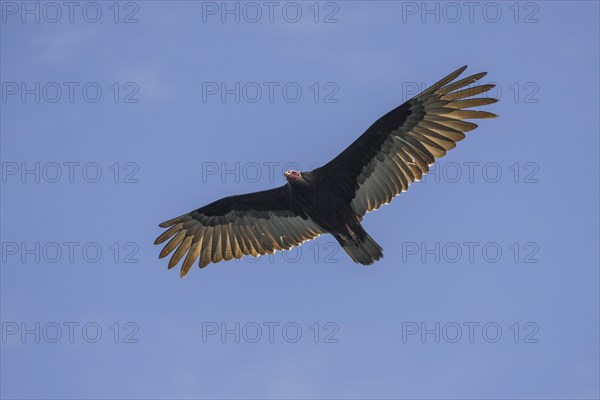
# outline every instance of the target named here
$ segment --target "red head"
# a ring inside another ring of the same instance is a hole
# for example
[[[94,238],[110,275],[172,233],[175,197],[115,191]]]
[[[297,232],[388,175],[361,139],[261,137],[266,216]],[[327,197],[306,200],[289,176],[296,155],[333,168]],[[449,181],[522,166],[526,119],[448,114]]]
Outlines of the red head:
[[[289,170],[284,172],[284,175],[286,179],[289,183],[293,183],[298,182],[301,178],[302,180],[302,176],[300,172],[293,170]]]

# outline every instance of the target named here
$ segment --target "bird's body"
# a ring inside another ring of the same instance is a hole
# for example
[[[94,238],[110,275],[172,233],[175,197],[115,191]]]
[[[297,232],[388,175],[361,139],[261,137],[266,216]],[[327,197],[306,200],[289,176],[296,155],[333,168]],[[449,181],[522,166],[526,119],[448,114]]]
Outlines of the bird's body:
[[[493,85],[466,87],[486,74],[482,73],[452,82],[467,67],[463,67],[377,120],[370,128],[345,150],[327,164],[312,171],[285,171],[286,184],[274,189],[223,198],[196,210],[160,224],[163,228],[170,228],[155,240],[155,245],[171,239],[160,254],[161,258],[176,250],[169,263],[171,269],[186,255],[180,274],[185,276],[198,257],[201,268],[211,263],[249,255],[271,254],[276,250],[288,249],[325,233],[332,234],[352,259],[357,263],[369,265],[383,256],[382,249],[367,233],[361,224],[364,214],[388,203],[396,196],[407,189],[410,183],[419,180],[432,164],[465,137],[464,133],[478,126],[463,119],[496,117],[493,113],[465,109],[469,107],[492,104],[497,99],[472,97],[492,89]]]
[[[288,185],[292,195],[292,201],[297,203],[299,208],[324,231],[333,235],[340,244],[355,261],[368,266],[383,256],[382,250],[365,231],[361,224],[362,216],[356,214],[349,201],[341,195],[340,185],[328,178],[332,177],[320,168],[313,171],[299,173],[303,177],[297,181],[288,181]],[[362,248],[365,244],[369,248]]]

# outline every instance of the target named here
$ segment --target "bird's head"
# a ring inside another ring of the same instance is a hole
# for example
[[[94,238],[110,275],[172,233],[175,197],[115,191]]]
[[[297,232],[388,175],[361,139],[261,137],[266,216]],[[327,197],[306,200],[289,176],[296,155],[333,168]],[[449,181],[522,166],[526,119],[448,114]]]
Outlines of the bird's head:
[[[295,183],[301,180],[303,175],[299,172],[294,170],[289,170],[284,172],[284,175],[289,184]]]

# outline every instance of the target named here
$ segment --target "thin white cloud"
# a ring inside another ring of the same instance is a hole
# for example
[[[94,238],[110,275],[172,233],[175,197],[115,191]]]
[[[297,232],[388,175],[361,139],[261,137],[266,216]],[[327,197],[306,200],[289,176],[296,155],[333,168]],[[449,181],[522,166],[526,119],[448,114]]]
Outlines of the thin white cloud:
[[[32,43],[34,61],[44,65],[53,66],[65,65],[75,61],[80,53],[87,48],[92,47],[101,34],[98,27],[90,24],[83,25],[77,30],[77,34],[73,34],[72,30],[68,29],[59,30],[53,29],[46,29],[46,32],[36,34],[32,36]]]

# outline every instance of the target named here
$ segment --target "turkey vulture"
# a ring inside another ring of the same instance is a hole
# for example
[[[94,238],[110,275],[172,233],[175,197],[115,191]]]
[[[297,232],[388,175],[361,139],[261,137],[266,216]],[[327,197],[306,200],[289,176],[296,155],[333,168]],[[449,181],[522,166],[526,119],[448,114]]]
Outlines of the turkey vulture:
[[[168,229],[156,239],[155,244],[160,244],[170,239],[161,252],[160,259],[175,251],[168,264],[170,270],[186,255],[179,276],[184,277],[198,258],[200,269],[209,264],[249,255],[256,256],[291,248],[325,233],[331,233],[354,262],[369,265],[383,256],[382,249],[362,227],[361,222],[365,214],[388,203],[426,173],[432,164],[465,137],[464,133],[475,129],[477,125],[465,119],[495,118],[495,114],[469,108],[495,103],[498,99],[475,96],[493,89],[493,84],[471,85],[487,74],[480,73],[454,81],[466,69],[465,65],[380,118],[346,149],[326,165],[311,171],[286,171],[284,175],[287,183],[281,187],[253,193],[226,197],[193,211],[162,223],[158,226]]]

